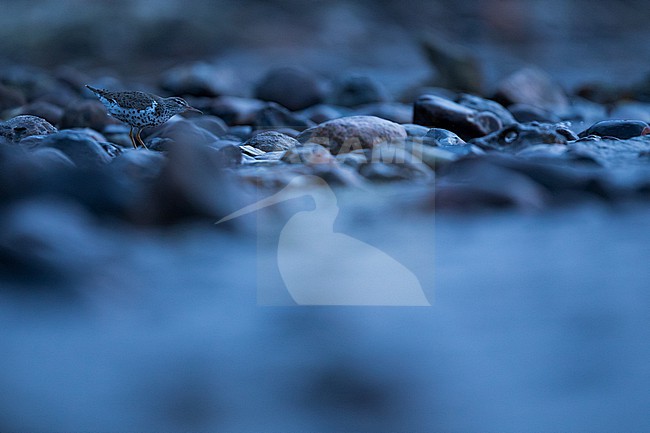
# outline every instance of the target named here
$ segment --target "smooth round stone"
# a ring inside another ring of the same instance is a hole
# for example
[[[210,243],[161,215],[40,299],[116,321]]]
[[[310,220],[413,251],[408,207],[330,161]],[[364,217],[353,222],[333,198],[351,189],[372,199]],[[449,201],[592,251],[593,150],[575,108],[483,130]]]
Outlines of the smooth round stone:
[[[62,129],[79,128],[90,128],[97,131],[101,131],[109,124],[121,123],[110,116],[101,102],[94,100],[81,100],[70,105],[66,108],[60,124]]]
[[[554,109],[566,107],[570,104],[567,96],[563,89],[556,83],[552,79],[547,73],[537,68],[528,67],[515,72],[498,83],[496,93],[494,99],[506,106],[519,103],[531,105],[543,108]]]
[[[255,135],[244,143],[244,145],[248,145],[266,152],[272,152],[288,150],[290,148],[301,144],[297,140],[287,135],[274,131],[264,131]]]
[[[353,74],[336,80],[333,84],[332,97],[332,103],[336,105],[347,107],[356,107],[361,105],[382,102],[389,100],[388,93],[382,84],[370,77],[357,74]]]
[[[144,152],[134,149],[127,149],[111,161],[110,166],[122,174],[135,181],[147,180],[155,178],[162,168],[166,160],[164,154],[157,152]]]
[[[446,129],[455,133],[466,140],[483,136],[500,129],[503,125],[497,116],[489,111],[480,111],[464,106],[452,101],[433,95],[423,95],[418,98],[414,105],[413,116],[413,123],[425,126]]]
[[[260,81],[255,88],[255,97],[262,100],[277,103],[292,111],[301,110],[316,104],[323,102],[325,95],[323,83],[321,79],[315,74],[300,68],[287,67],[285,68],[280,68],[269,71]]]
[[[404,142],[407,137],[406,131],[402,125],[372,116],[350,116],[329,121],[304,131],[297,139],[302,143],[312,142],[320,144],[328,148],[332,154],[344,153],[357,149],[370,149],[382,143],[389,143]]]
[[[44,135],[56,133],[57,129],[46,120],[37,116],[27,115],[21,115],[12,118],[4,122],[0,122],[0,137],[9,142],[16,143],[20,142],[24,138],[36,135]]]
[[[598,122],[579,134],[579,137],[585,137],[591,135],[595,135],[603,137],[612,137],[622,139],[628,139],[634,137],[650,134],[650,125],[644,121],[636,120],[606,120]]]

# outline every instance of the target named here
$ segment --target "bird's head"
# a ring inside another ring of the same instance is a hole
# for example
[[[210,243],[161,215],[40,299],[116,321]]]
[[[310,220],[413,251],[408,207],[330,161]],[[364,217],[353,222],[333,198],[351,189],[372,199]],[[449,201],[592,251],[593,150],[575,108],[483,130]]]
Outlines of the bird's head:
[[[170,97],[164,99],[165,104],[169,110],[176,114],[181,113],[188,111],[197,112],[202,114],[201,111],[191,106],[183,99],[179,97]]]

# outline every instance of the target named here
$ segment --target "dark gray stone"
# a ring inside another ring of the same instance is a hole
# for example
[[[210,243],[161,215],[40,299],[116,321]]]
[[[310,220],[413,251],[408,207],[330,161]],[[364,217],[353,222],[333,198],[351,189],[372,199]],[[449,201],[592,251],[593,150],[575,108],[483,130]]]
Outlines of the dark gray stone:
[[[353,74],[340,78],[334,82],[332,92],[332,103],[336,105],[347,107],[356,107],[361,105],[389,101],[388,93],[382,84],[371,77],[357,74]]]
[[[568,97],[562,88],[556,83],[551,78],[548,74],[538,68],[528,67],[515,72],[498,83],[496,93],[494,99],[505,106],[520,103],[531,105],[542,108],[552,109],[567,107],[569,103]]]
[[[578,138],[574,133],[561,124],[542,124],[535,122],[525,124],[517,124],[511,125],[484,137],[474,139],[469,142],[478,146],[484,149],[499,150],[507,150],[518,151],[528,146],[540,144],[565,144]]]
[[[301,144],[297,140],[287,135],[274,131],[264,131],[255,135],[243,144],[248,145],[266,152],[285,151],[292,147],[296,146]]]
[[[579,134],[579,137],[585,137],[591,135],[595,135],[603,137],[612,137],[622,139],[628,139],[634,137],[646,135],[650,134],[650,125],[644,121],[636,120],[607,120],[598,122]]]
[[[413,114],[413,123],[425,126],[446,129],[455,133],[465,140],[483,136],[500,129],[503,125],[498,117],[490,111],[478,111],[443,98],[432,95],[423,95],[415,102]]]

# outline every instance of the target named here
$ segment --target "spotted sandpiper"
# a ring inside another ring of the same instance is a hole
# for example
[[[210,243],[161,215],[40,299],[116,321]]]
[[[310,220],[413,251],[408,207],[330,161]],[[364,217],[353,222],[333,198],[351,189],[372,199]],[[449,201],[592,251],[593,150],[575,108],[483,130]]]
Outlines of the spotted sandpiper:
[[[177,97],[164,98],[153,94],[137,91],[111,92],[86,85],[101,101],[110,115],[127,124],[131,127],[129,136],[135,149],[139,144],[147,148],[140,136],[142,129],[163,124],[174,115],[188,111],[202,112],[190,106],[184,99]],[[138,131],[135,135],[133,130]]]

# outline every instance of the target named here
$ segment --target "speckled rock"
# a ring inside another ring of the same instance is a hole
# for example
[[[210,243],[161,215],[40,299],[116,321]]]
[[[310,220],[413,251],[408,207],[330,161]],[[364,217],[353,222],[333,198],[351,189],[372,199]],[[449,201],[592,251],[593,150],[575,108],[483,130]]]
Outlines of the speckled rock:
[[[352,74],[338,79],[334,81],[333,85],[331,102],[336,105],[347,107],[356,107],[361,105],[387,101],[389,99],[388,93],[382,84],[371,77],[358,74]]]
[[[274,131],[264,131],[255,135],[244,143],[244,144],[266,152],[284,151],[301,144],[295,139],[282,133]]]
[[[90,128],[101,132],[107,125],[121,123],[109,115],[102,103],[96,100],[84,100],[73,103],[66,108],[60,124],[62,129],[77,128]]]
[[[511,150],[518,151],[525,147],[538,144],[564,144],[578,138],[573,132],[561,124],[542,124],[535,122],[525,124],[517,124],[511,125],[484,137],[471,140],[470,143],[478,146],[484,149],[501,150]]]
[[[529,67],[515,72],[498,83],[496,93],[494,99],[503,105],[508,106],[513,104],[520,103],[551,109],[565,107],[569,105],[569,101],[567,96],[563,89],[556,83],[552,79],[547,73],[537,68]]]
[[[322,80],[315,74],[299,68],[288,67],[286,68],[280,68],[269,71],[261,80],[255,88],[255,97],[265,101],[275,102],[292,111],[301,110],[313,105],[323,102],[325,95]]]
[[[503,125],[499,118],[490,111],[478,111],[440,97],[432,95],[423,95],[414,103],[413,116],[413,123],[425,126],[446,129],[455,133],[465,140],[483,136],[500,129]]]
[[[12,118],[4,122],[0,122],[0,136],[9,142],[17,143],[24,138],[35,135],[44,135],[56,133],[57,129],[44,119],[36,116],[28,115],[21,115]]]
[[[579,134],[579,137],[585,137],[591,135],[595,135],[603,137],[612,137],[622,139],[628,139],[634,137],[650,134],[650,125],[644,121],[636,120],[606,120],[598,122]]]
[[[402,125],[372,116],[350,116],[329,121],[304,131],[297,139],[302,143],[310,142],[320,144],[328,148],[332,154],[344,153],[356,149],[371,149],[380,143],[403,142],[407,137],[406,131]]]

